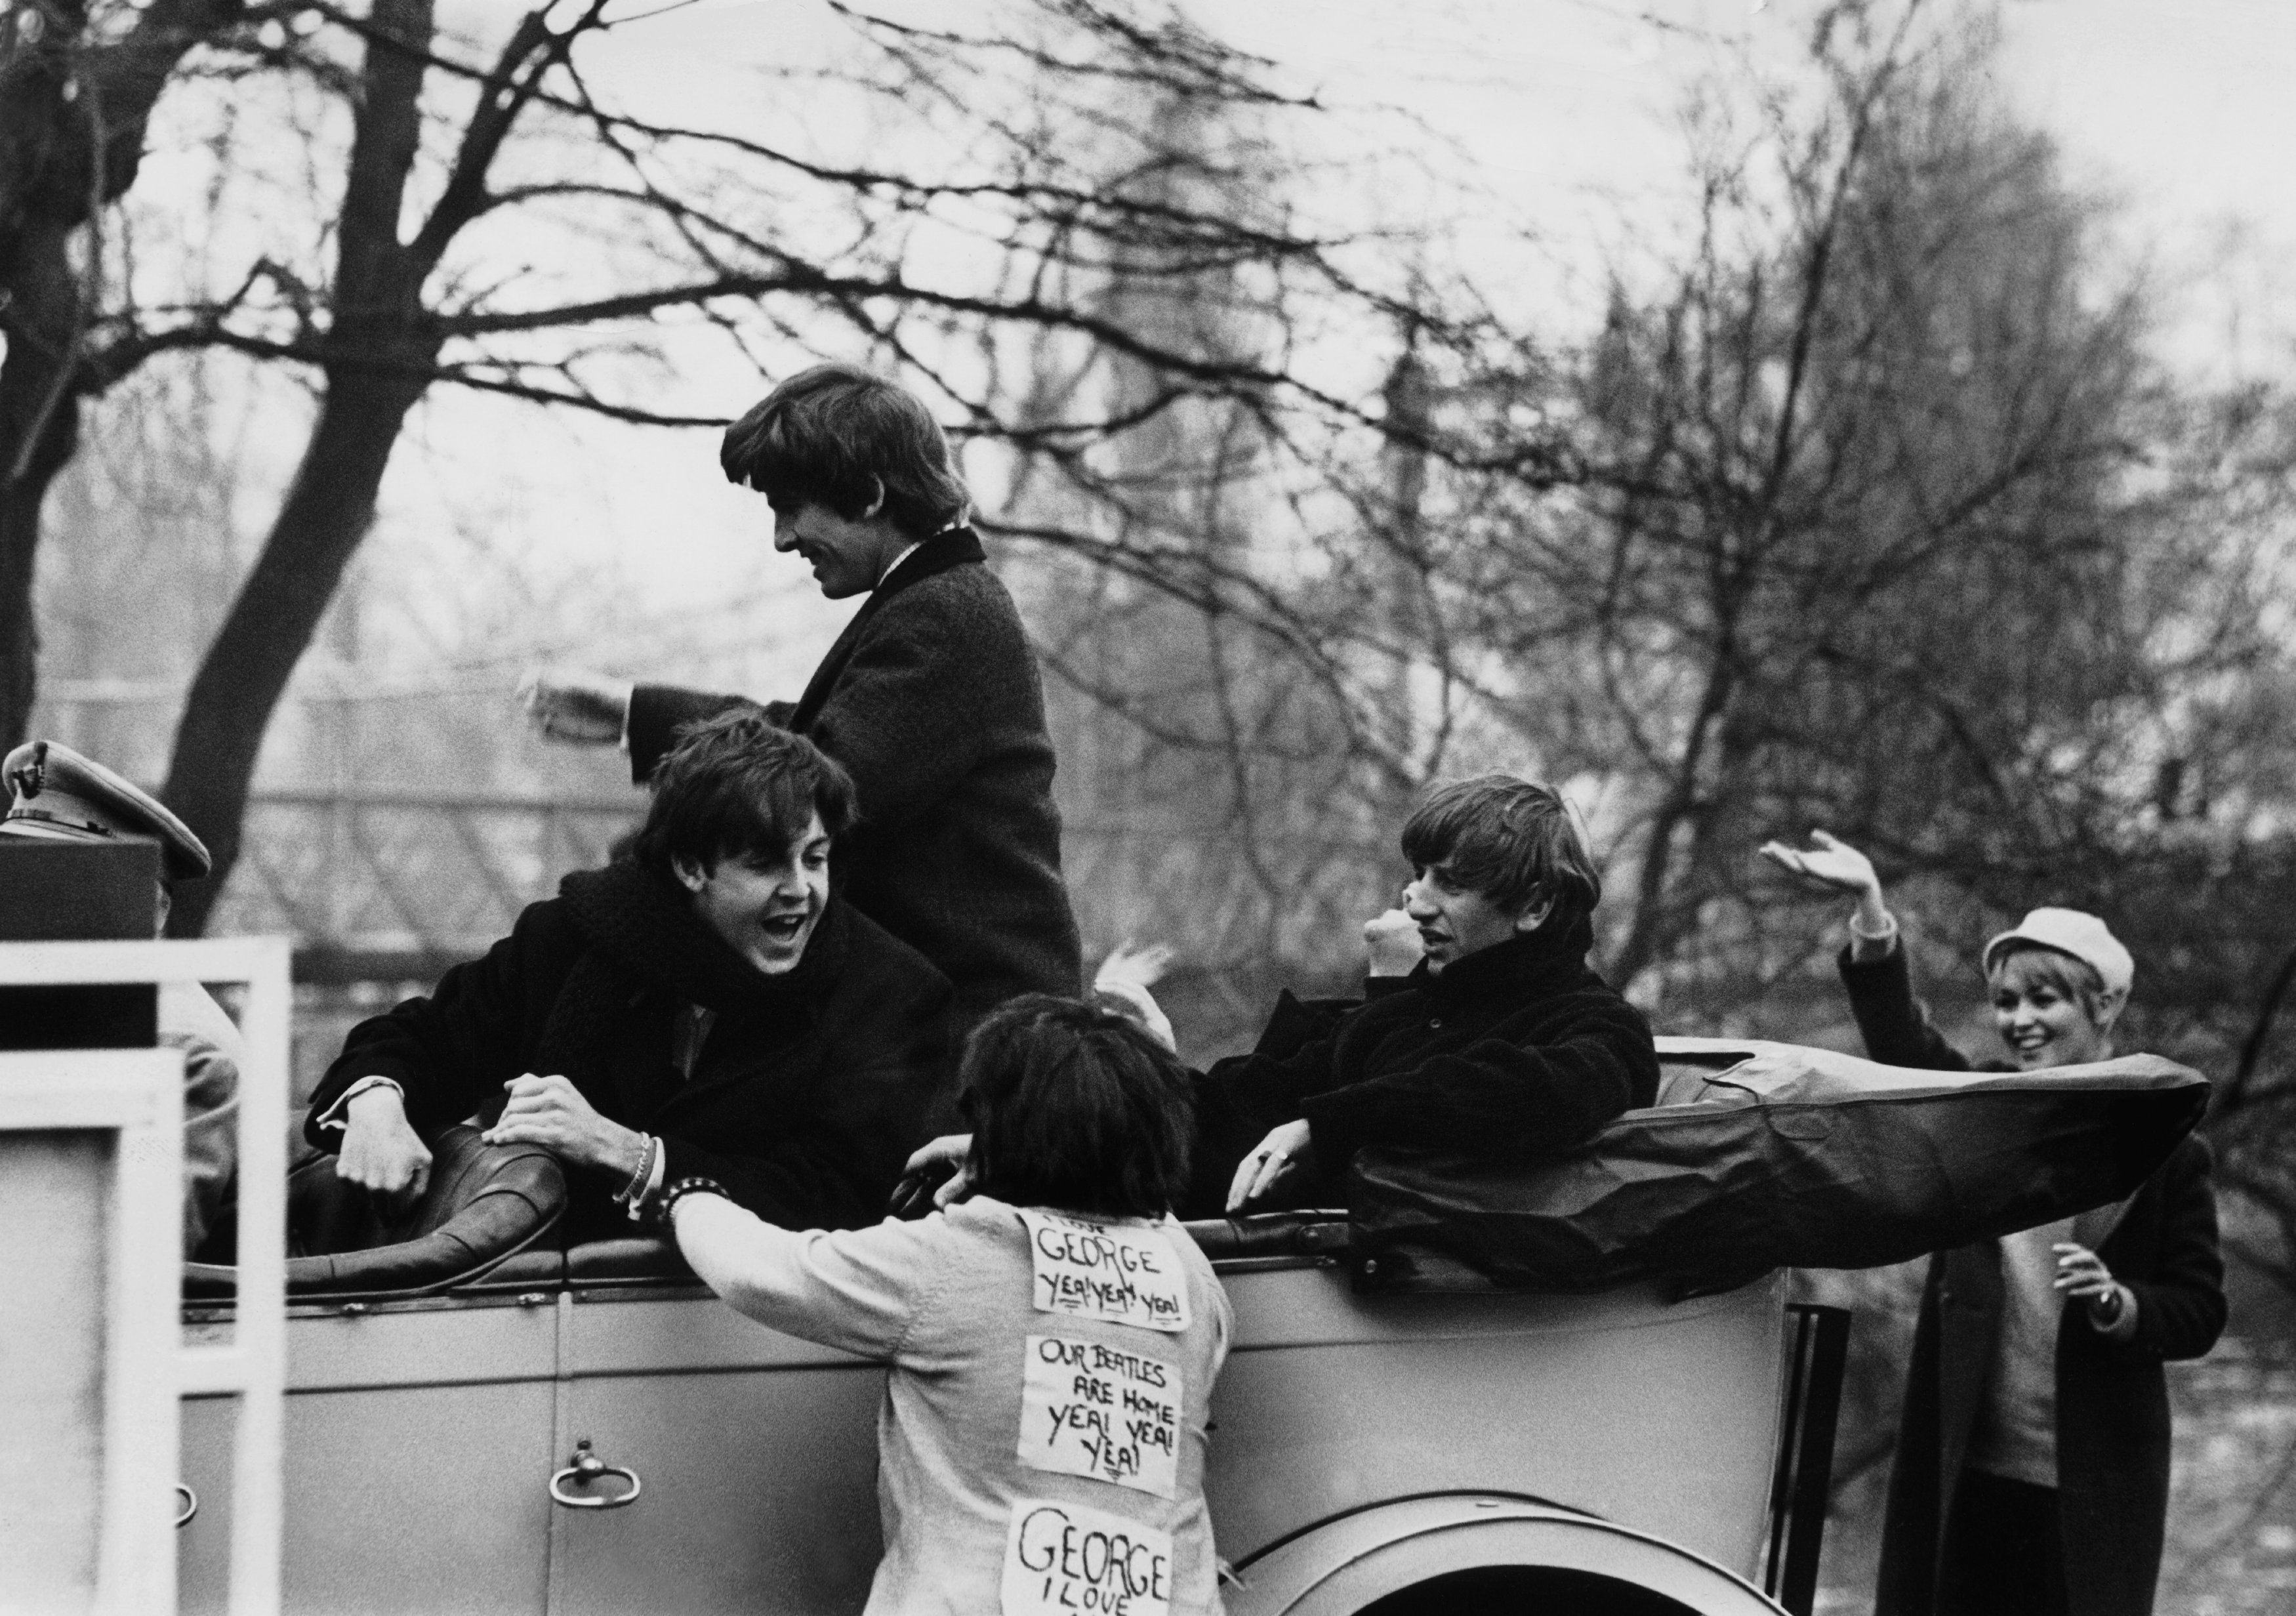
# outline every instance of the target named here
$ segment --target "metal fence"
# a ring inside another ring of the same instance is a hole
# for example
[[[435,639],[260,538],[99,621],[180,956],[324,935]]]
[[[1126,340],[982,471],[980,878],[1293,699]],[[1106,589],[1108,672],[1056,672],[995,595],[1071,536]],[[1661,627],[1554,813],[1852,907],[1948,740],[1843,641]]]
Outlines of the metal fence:
[[[575,800],[523,796],[352,791],[259,792],[250,802],[240,857],[210,923],[215,933],[283,933],[293,939],[295,979],[311,984],[429,981],[456,960],[472,957],[507,932],[524,906],[553,893],[565,872],[603,863],[613,841],[638,824],[642,798]]]

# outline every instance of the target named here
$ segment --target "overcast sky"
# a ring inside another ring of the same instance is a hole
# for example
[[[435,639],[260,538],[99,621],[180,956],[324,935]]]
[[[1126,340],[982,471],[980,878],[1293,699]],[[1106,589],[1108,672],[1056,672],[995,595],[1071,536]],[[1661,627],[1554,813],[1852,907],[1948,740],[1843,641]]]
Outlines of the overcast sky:
[[[1269,59],[1285,87],[1315,93],[1333,110],[1334,139],[1406,135],[1423,144],[1430,167],[1490,192],[1486,217],[1533,223],[1547,261],[1477,266],[1536,303],[1560,267],[1598,262],[1600,247],[1632,221],[1680,217],[1685,146],[1675,119],[1686,83],[1736,49],[1784,70],[1799,53],[1808,0],[1666,0],[1646,12],[1624,0],[1185,0],[1196,15],[1235,45]],[[2125,246],[2152,260],[2169,299],[2171,357],[2198,373],[2294,371],[2296,201],[2296,0],[2005,0],[2003,88],[2025,115],[2058,136],[2073,181],[2121,199]],[[636,432],[557,419],[439,390],[399,450],[385,499],[385,521],[546,537],[546,552],[627,575],[627,633],[603,624],[623,664],[664,657],[682,665],[638,669],[707,677],[697,655],[717,637],[755,648],[742,677],[800,678],[850,610],[818,601],[798,564],[768,551],[763,502],[718,476],[714,432]],[[702,0],[616,31],[601,75],[634,99],[674,96],[684,117],[750,133],[794,106],[742,68],[809,56],[842,37],[821,0]],[[758,383],[728,371],[718,406],[737,414]],[[466,677],[509,678],[519,649],[502,645]],[[1364,199],[1365,207],[1407,209],[1421,199],[1407,188]],[[955,13],[939,0],[924,8],[939,22]],[[447,546],[436,559],[451,574],[457,551]],[[715,379],[685,374],[714,396]]]
[[[1684,151],[1673,118],[1686,83],[1733,41],[1783,69],[1798,51],[1808,4],[1784,0],[1191,0],[1191,9],[1225,37],[1343,103],[1395,103],[1451,140],[1562,250],[1615,227],[1621,209],[1675,206]],[[2245,362],[2289,370],[2296,329],[2296,278],[2276,270],[2296,260],[2296,4],[2289,0],[2005,0],[2002,88],[2022,115],[2058,137],[2073,182],[2121,200],[2129,249],[2154,256],[2165,284],[2205,293],[2172,310],[2179,359],[2215,364],[2227,334],[2222,293],[2246,302]]]
[[[1679,211],[1685,147],[1675,119],[1687,84],[1738,49],[1783,73],[1797,65],[1813,0],[1180,0],[1211,32],[1270,62],[1283,88],[1316,94],[1332,111],[1331,139],[1418,139],[1431,164],[1449,168],[1538,230],[1558,257],[1601,239],[1639,209]],[[2072,180],[2121,200],[2130,247],[2158,255],[2167,283],[2186,288],[2223,262],[2227,243],[2241,242],[2251,321],[2277,322],[2283,349],[2296,327],[2296,282],[2273,286],[2269,266],[2296,257],[2296,0],[2003,0],[2003,88],[2014,108],[2059,138]],[[699,0],[617,31],[610,46],[619,87],[640,98],[672,94],[686,115],[736,122],[771,115],[742,64],[781,64],[832,48],[843,31],[819,0]],[[871,0],[875,8],[947,25],[980,8],[946,0]],[[1366,199],[1366,205],[1407,211],[1420,197]],[[2179,330],[2186,357],[2215,339]],[[1374,111],[1385,106],[1423,127],[1423,135]],[[1949,0],[1930,0],[1929,16],[1957,15]]]

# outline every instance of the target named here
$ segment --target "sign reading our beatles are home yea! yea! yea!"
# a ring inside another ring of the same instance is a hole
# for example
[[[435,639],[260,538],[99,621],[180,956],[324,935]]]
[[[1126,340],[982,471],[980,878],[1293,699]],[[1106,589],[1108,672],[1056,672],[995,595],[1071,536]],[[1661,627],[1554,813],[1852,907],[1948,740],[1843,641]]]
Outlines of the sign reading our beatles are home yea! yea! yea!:
[[[1092,1478],[1170,1499],[1175,1494],[1183,1393],[1178,1366],[1107,1343],[1055,1335],[1026,1337],[1021,1426],[1017,1452],[1020,1462],[1033,1468]]]
[[[1002,1616],[1168,1616],[1173,1570],[1171,1535],[1121,1517],[1074,1504],[1024,1499],[1013,1505],[1001,1585]]]
[[[1033,1303],[1037,1311],[1176,1333],[1185,1329],[1190,1323],[1185,1275],[1169,1235],[1154,1226],[1100,1223],[1023,1210],[1019,1214],[1027,1227],[1033,1262]]]

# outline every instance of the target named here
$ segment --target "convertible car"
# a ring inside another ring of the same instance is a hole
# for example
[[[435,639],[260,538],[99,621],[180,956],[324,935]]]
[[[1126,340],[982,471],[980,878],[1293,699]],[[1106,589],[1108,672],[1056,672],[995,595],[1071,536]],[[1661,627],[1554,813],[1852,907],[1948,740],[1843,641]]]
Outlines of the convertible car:
[[[490,1150],[457,1129],[439,1142],[433,1185],[413,1237],[380,1248],[290,1262],[284,1604],[298,1612],[734,1612],[811,1616],[860,1609],[880,1548],[873,1473],[882,1368],[758,1328],[714,1300],[662,1242],[637,1238],[559,1249],[548,1237],[563,1190],[555,1163],[538,1152]],[[1569,1295],[1500,1291],[1379,1294],[1381,1256],[1358,1248],[1342,1215],[1291,1212],[1188,1226],[1230,1290],[1236,1344],[1214,1399],[1210,1497],[1233,1616],[1450,1611],[1538,1596],[1546,1608],[1609,1613],[1807,1612],[1814,1582],[1847,1318],[1836,1311],[1792,1308],[1776,1273],[1720,1293],[1669,1302],[1653,1283]],[[218,1609],[226,1585],[232,1402],[192,1397],[184,1404],[180,1608]],[[193,1339],[230,1330],[232,1271],[193,1266],[185,1276],[184,1329]],[[1681,1070],[1702,1080],[1733,1061],[1702,1047]]]
[[[1662,1038],[1660,1103],[1623,1115],[1574,1154],[1526,1173],[1376,1150],[1357,1158],[1348,1213],[1280,1213],[1188,1226],[1231,1293],[1237,1336],[1213,1401],[1210,1497],[1232,1616],[1384,1616],[1513,1607],[1623,1616],[1810,1610],[1849,1321],[1840,1311],[1789,1305],[1783,1269],[1875,1266],[2040,1223],[2130,1194],[2201,1116],[2208,1085],[2188,1069],[2147,1055],[2035,1074],[1916,1073],[1783,1044]],[[291,1229],[323,1251],[289,1262],[284,1608],[301,1612],[679,1612],[811,1616],[860,1609],[880,1548],[873,1474],[882,1368],[758,1328],[718,1302],[659,1239],[563,1246],[551,1238],[565,1191],[557,1162],[537,1149],[492,1150],[464,1127],[437,1139],[431,1187],[412,1226],[333,1243],[343,1205],[290,1190]],[[217,1609],[225,1588],[234,1404],[194,1396],[182,1407],[181,1608]],[[186,1267],[184,1328],[194,1339],[232,1329],[233,1270]]]

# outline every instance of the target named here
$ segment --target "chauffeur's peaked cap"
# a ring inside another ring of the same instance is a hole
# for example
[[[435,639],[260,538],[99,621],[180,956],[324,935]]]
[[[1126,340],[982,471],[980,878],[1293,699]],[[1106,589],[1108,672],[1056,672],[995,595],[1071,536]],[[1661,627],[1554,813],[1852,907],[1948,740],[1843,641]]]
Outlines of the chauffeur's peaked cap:
[[[112,771],[60,743],[36,740],[11,751],[0,768],[12,796],[0,834],[37,840],[148,841],[160,845],[168,878],[176,881],[196,880],[209,875],[212,862],[207,849],[182,821],[151,795]]]

